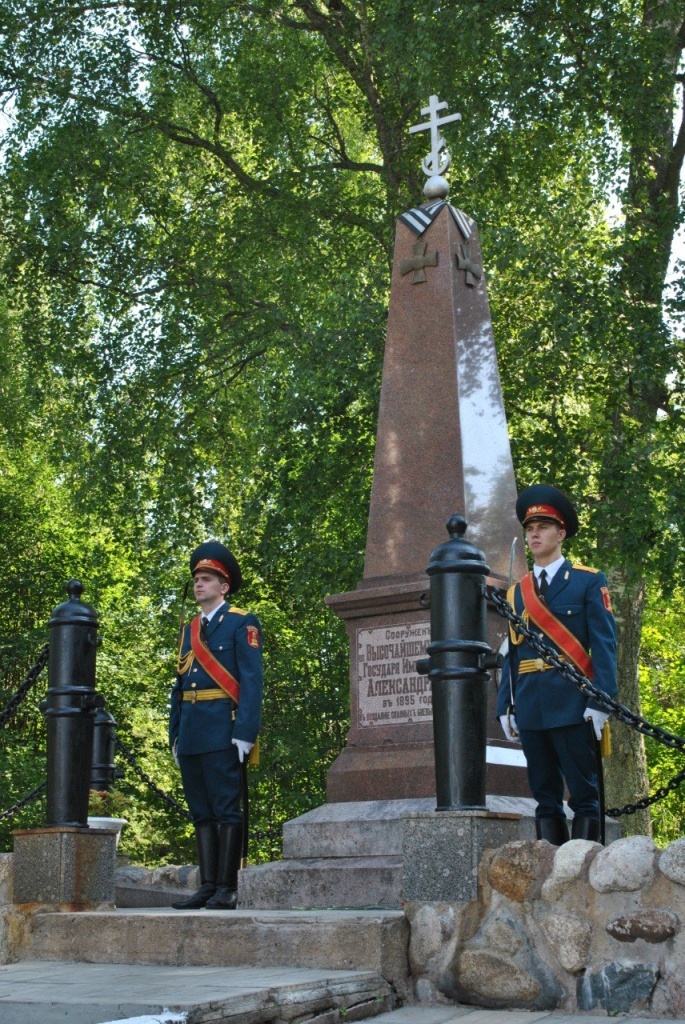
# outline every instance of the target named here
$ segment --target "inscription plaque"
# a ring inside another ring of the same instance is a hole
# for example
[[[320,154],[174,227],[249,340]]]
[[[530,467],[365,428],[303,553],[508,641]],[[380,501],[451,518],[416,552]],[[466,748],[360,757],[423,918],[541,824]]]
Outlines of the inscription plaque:
[[[430,622],[404,623],[373,628],[364,628],[356,630],[357,644],[357,665],[359,701],[358,726],[371,727],[375,725],[412,725],[416,722],[432,722],[432,704],[431,685],[428,677],[417,675],[416,660],[425,656],[430,637]]]

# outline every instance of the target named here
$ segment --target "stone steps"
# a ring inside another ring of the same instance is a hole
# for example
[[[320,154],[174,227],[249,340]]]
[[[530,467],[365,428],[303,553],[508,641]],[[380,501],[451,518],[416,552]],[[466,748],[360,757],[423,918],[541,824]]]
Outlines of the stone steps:
[[[400,856],[402,852],[403,821],[413,815],[434,812],[436,803],[435,797],[416,799],[364,801],[325,804],[284,824],[283,831],[283,859],[328,858],[348,858],[382,856]],[[517,814],[531,819],[520,838],[534,838],[533,816],[535,803],[531,798],[487,796],[487,809],[496,813]]]
[[[190,1019],[195,1024],[285,1024],[305,1020],[312,1024],[335,1024],[366,1019],[393,1008],[394,998],[390,986],[374,971],[325,971],[309,969],[256,969],[216,967],[126,966],[65,962],[28,961],[0,967],[0,1018],[4,1024],[98,1024],[135,1019],[182,1022]]]
[[[283,859],[354,858],[382,856],[400,856],[402,851],[402,821],[410,814],[420,812],[426,813],[435,809],[435,798],[421,799],[364,801],[325,804],[285,823],[283,829]]]
[[[99,964],[131,964],[187,967],[302,968],[331,971],[373,971],[402,993],[406,989],[408,925],[401,911],[205,911],[178,911],[162,908],[80,912],[43,913],[32,915],[17,957],[23,960],[55,960]]]
[[[239,885],[240,906],[252,909],[342,908],[346,907],[399,909],[401,905],[403,864],[401,856],[368,856],[362,857],[291,859],[246,868],[240,872]]]
[[[403,879],[404,875],[403,846],[406,822],[416,815],[431,814],[435,809],[435,797],[426,798],[328,803],[286,823],[283,829],[283,859],[277,862],[249,867],[239,873],[239,906],[252,909],[314,907],[400,907],[404,901]],[[533,799],[519,797],[487,796],[487,808],[495,813],[520,816],[515,838],[534,838]]]

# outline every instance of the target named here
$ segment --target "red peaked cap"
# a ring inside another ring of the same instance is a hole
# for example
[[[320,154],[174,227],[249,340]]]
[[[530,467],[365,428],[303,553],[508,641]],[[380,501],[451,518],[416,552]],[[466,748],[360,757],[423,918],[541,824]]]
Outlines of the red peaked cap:
[[[565,529],[568,538],[575,536],[579,526],[577,513],[574,507],[567,497],[559,490],[553,486],[538,484],[524,489],[519,496],[516,503],[516,516],[524,526],[530,521],[536,519],[555,522]]]
[[[211,572],[224,579],[229,583],[229,593],[233,594],[239,590],[242,584],[242,575],[238,562],[230,550],[218,541],[207,541],[198,546],[190,555],[190,571],[192,576],[198,571],[206,571]]]

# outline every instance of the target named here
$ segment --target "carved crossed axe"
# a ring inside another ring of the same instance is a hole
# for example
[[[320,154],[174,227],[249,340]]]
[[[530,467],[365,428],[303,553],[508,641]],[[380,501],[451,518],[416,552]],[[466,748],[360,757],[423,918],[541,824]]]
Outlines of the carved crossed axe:
[[[411,284],[425,283],[427,279],[424,268],[428,266],[437,266],[438,262],[438,251],[426,252],[427,246],[427,242],[419,241],[412,246],[413,257],[409,259],[402,259],[400,262],[400,271],[403,276],[412,271],[414,274]]]

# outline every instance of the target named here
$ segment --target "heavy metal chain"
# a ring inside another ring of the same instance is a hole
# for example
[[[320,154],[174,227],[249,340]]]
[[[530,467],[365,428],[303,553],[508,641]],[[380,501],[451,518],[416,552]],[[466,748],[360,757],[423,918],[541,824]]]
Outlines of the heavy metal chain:
[[[663,745],[681,751],[685,750],[685,739],[656,726],[618,702],[599,689],[573,665],[562,660],[559,652],[547,644],[538,633],[533,632],[522,618],[514,612],[509,604],[494,587],[486,587],[486,598],[494,605],[498,613],[512,624],[517,634],[523,636],[531,647],[538,653],[547,664],[551,665],[586,697],[625,724]],[[653,804],[677,788],[685,779],[685,769],[652,794],[621,808],[608,808],[605,813],[611,817],[632,814]]]
[[[140,778],[144,781],[148,788],[179,813],[188,820],[192,820],[189,812],[181,804],[155,784],[139,764],[133,752],[128,749],[118,737],[115,745],[121,752],[124,758]],[[282,825],[273,829],[264,831],[256,831],[250,830],[250,838],[254,840],[279,838],[282,834]]]
[[[23,798],[8,809],[0,814],[0,820],[4,820],[11,817],[15,814],[22,808],[38,797],[47,786],[47,779],[44,779],[39,785]]]
[[[249,836],[251,840],[274,839],[281,838],[283,831],[283,824],[282,824],[272,829],[266,830],[249,830]]]
[[[35,663],[28,672],[23,682],[7,704],[0,712],[0,728],[5,726],[13,717],[21,703],[35,684],[48,661],[48,655],[49,649],[47,643],[40,651]]]
[[[187,809],[172,797],[155,784],[148,774],[141,767],[132,751],[131,752],[118,737],[116,740],[116,746],[121,752],[124,758],[137,774],[145,783],[149,789],[180,814],[187,819],[191,821],[191,816]]]

